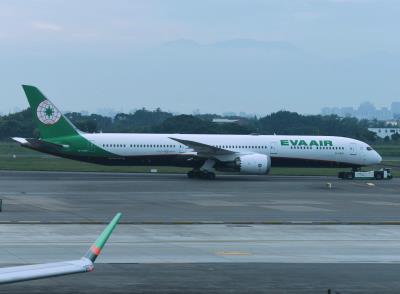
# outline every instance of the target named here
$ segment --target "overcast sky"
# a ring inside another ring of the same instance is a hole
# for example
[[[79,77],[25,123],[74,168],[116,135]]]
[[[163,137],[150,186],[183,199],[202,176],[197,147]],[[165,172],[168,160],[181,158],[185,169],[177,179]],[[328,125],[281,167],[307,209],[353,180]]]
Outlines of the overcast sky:
[[[400,26],[400,0],[226,0],[145,0],[141,1],[123,0],[104,1],[50,0],[27,1],[17,0],[0,0],[0,112],[8,112],[16,108],[25,108],[27,104],[20,85],[24,83],[37,85],[61,110],[84,110],[95,111],[103,107],[126,111],[143,107],[151,109],[158,108],[189,114],[196,109],[205,112],[223,113],[229,111],[265,114],[282,109],[317,114],[323,106],[355,106],[366,99],[379,107],[388,105],[393,101],[400,101],[400,36],[398,30]]]

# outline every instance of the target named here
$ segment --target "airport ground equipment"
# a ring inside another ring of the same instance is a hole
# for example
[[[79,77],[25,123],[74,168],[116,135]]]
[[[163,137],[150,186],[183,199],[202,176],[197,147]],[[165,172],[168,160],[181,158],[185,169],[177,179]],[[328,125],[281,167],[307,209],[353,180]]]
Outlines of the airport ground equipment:
[[[383,169],[368,171],[350,171],[340,172],[338,173],[338,177],[342,179],[365,179],[363,180],[372,179],[379,180],[388,179],[392,179],[392,175],[391,170],[390,168],[381,168]]]
[[[69,261],[31,265],[0,268],[0,284],[20,282],[30,280],[46,278],[65,275],[80,273],[90,272],[94,270],[94,263],[111,234],[115,228],[122,214],[118,212],[88,251],[81,259]]]

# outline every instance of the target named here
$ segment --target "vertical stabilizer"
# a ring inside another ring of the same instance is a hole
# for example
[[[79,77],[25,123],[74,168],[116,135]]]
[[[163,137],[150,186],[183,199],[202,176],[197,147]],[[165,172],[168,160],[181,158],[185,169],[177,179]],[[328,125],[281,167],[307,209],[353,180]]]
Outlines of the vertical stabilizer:
[[[43,139],[77,135],[79,132],[77,128],[58,110],[56,106],[41,93],[39,89],[33,86],[23,85],[23,89],[26,95],[35,121],[40,133],[40,138]]]

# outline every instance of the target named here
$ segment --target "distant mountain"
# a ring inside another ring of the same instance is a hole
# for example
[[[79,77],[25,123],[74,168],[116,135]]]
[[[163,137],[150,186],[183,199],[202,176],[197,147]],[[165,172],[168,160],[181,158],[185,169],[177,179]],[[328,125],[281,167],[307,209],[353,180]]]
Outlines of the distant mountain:
[[[176,48],[193,48],[202,46],[202,45],[193,40],[187,39],[179,39],[172,41],[162,44],[162,47]]]
[[[209,44],[201,44],[193,40],[189,39],[181,39],[168,42],[164,43],[162,47],[181,49],[196,48],[200,47],[207,48],[233,49],[257,49],[273,51],[299,51],[299,49],[290,43],[286,42],[276,41],[261,41],[253,39],[241,38],[231,39],[217,42]]]
[[[251,39],[232,39],[230,40],[222,41],[212,44],[212,46],[217,48],[234,49],[239,49],[248,48],[268,50],[291,51],[297,51],[298,49],[293,45],[287,42],[273,41],[262,41]]]

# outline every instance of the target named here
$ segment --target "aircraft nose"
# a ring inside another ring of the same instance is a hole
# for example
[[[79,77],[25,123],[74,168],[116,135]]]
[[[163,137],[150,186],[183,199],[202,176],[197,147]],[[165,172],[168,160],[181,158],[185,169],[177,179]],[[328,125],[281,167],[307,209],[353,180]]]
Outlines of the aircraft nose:
[[[375,160],[374,164],[380,164],[382,160],[382,158],[379,153],[378,154],[375,150],[375,158],[374,162]]]

